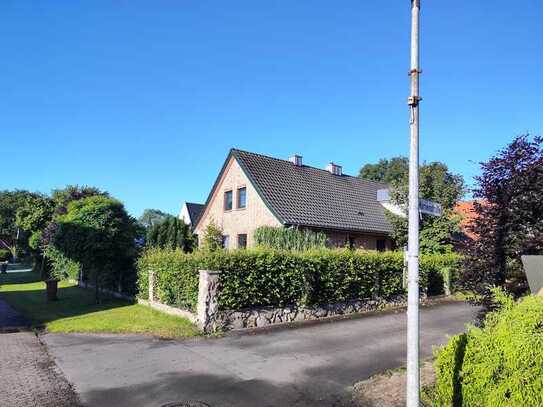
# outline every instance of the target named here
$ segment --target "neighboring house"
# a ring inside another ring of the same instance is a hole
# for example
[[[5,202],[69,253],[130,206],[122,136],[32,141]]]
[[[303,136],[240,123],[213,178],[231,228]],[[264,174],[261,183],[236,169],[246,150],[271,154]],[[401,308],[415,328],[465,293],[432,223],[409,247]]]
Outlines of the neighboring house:
[[[197,221],[205,206],[202,204],[185,202],[182,206],[182,208],[180,213],[179,218],[184,221],[184,223],[188,225],[192,228],[194,227]]]
[[[245,151],[231,149],[208,197],[203,211],[194,228],[197,235],[202,236],[208,224],[213,221],[223,230],[225,248],[241,248],[254,245],[253,235],[256,228],[263,225],[306,228],[327,233],[330,246],[361,248],[372,250],[391,250],[393,245],[390,235],[392,227],[385,217],[385,208],[377,201],[377,190],[386,189],[386,185],[343,174],[341,166],[331,163],[324,170],[304,165],[300,156],[293,156],[288,161]]]
[[[477,216],[474,210],[475,201],[471,201],[462,201],[457,203],[454,209],[455,212],[461,216],[460,228],[465,241],[470,241],[476,239],[476,235],[469,229],[473,221]]]

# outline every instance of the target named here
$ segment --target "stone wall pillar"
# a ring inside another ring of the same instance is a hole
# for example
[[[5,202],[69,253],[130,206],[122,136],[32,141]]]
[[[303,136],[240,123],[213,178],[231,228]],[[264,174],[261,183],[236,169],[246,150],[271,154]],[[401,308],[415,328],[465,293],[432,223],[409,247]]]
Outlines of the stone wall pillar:
[[[216,319],[218,310],[217,296],[219,288],[219,279],[220,271],[199,270],[199,288],[197,308],[197,315],[200,327],[206,332],[211,332],[217,329]]]
[[[151,303],[155,301],[155,295],[154,291],[155,285],[155,274],[154,270],[150,269],[149,271],[148,282],[148,301],[151,302]]]

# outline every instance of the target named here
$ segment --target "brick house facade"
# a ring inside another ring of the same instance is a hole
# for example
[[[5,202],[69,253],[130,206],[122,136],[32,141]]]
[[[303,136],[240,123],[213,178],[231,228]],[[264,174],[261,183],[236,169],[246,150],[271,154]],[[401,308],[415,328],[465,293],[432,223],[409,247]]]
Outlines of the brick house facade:
[[[330,246],[361,248],[371,250],[391,250],[393,245],[390,235],[392,229],[384,214],[384,209],[377,200],[377,190],[387,186],[343,174],[340,167],[332,163],[324,170],[302,165],[301,157],[296,156],[289,160],[282,160],[253,153],[232,149],[228,155],[211,191],[199,218],[194,225],[194,233],[201,236],[210,222],[214,222],[222,229],[225,246],[231,248],[254,247],[254,230],[260,226],[281,226],[307,228],[326,233]]]

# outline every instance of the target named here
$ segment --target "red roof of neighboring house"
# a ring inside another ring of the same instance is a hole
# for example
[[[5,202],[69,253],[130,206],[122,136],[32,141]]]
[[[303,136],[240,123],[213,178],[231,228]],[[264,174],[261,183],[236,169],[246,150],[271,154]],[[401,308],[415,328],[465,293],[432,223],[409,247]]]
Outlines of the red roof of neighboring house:
[[[455,212],[459,214],[462,218],[460,226],[464,234],[470,238],[475,240],[475,234],[469,230],[469,226],[472,222],[477,216],[474,210],[474,205],[475,201],[466,201],[458,202],[455,208]]]

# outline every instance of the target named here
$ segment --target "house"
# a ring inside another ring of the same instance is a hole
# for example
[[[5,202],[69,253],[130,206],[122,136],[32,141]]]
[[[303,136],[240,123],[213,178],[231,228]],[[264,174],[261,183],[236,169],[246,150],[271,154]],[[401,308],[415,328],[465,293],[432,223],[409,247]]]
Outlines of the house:
[[[196,224],[196,220],[197,221],[205,206],[206,205],[195,203],[185,202],[182,206],[179,218],[184,221],[184,223],[192,227]]]
[[[454,211],[461,217],[460,226],[462,232],[468,239],[472,240],[476,238],[475,234],[470,230],[472,223],[477,217],[474,208],[475,201],[461,201],[456,204]]]
[[[202,236],[208,224],[213,221],[223,230],[225,247],[242,248],[254,245],[253,235],[256,228],[263,225],[307,228],[326,233],[330,245],[334,247],[348,247],[375,250],[391,250],[394,244],[390,238],[392,227],[386,218],[384,206],[377,200],[377,191],[386,189],[387,185],[343,174],[341,165],[330,163],[324,170],[304,165],[301,156],[294,155],[288,161],[232,148],[229,153],[207,199],[204,209],[194,228],[197,235]]]
[[[453,237],[453,243],[458,251],[466,248],[466,246],[479,238],[472,230],[473,223],[477,218],[477,214],[475,211],[475,204],[478,203],[484,206],[486,201],[480,200],[478,201],[472,200],[470,201],[461,201],[456,204],[454,211],[461,217],[460,226],[460,233],[455,234]]]

